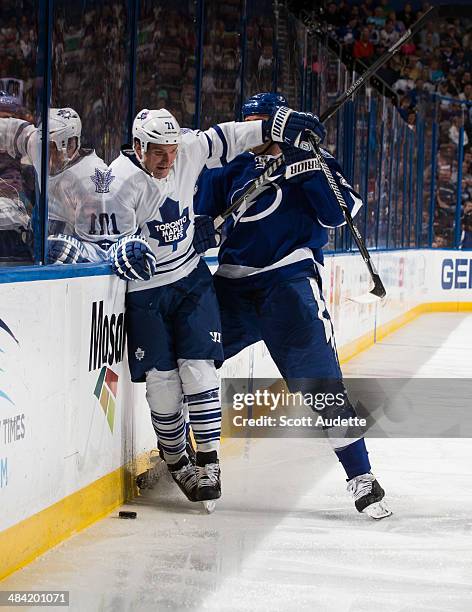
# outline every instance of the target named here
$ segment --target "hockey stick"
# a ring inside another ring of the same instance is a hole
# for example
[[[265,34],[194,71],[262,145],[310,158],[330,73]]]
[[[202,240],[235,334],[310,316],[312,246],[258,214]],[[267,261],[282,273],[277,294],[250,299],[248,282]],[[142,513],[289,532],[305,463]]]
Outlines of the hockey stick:
[[[366,83],[368,79],[386,63],[397,52],[400,47],[419,31],[426,21],[430,19],[433,13],[437,11],[437,7],[432,7],[412,25],[396,43],[395,43],[364,72],[351,86],[347,91],[342,94],[338,98],[320,117],[320,121],[323,123],[333,116],[344,104],[350,98]],[[215,229],[219,229],[226,219],[231,215],[252,196],[269,182],[272,175],[283,163],[283,156],[280,156],[272,162],[261,176],[256,179],[240,197],[228,208],[214,220]]]
[[[239,209],[242,205],[246,203],[250,196],[254,196],[258,192],[264,187],[270,183],[270,179],[273,174],[284,162],[283,154],[274,160],[267,168],[261,176],[254,180],[244,193],[228,208],[220,215],[214,219],[214,225],[215,229],[219,229],[226,219]]]
[[[355,298],[350,298],[352,301],[360,303],[369,303],[385,297],[386,291],[379,275],[372,261],[363,239],[359,231],[355,225],[348,207],[324,157],[315,138],[310,136],[310,143],[323,172],[335,196],[342,211],[345,221],[351,232],[358,248],[367,267],[374,284],[373,288],[367,293]]]
[[[400,48],[404,44],[421,29],[426,22],[438,11],[438,7],[430,7],[399,39],[399,40],[383,53],[353,84],[342,94],[337,99],[320,117],[321,122],[324,122],[333,116],[346,101],[354,95],[385,63],[389,61]]]

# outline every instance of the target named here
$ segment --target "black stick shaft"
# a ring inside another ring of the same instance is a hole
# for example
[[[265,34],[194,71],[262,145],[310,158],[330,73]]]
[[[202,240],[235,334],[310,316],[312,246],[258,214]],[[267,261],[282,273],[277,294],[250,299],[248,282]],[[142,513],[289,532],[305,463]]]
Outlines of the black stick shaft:
[[[349,89],[340,96],[320,117],[321,122],[325,122],[334,115],[345,102],[350,98],[367,82],[369,78],[379,70],[384,64],[390,60],[400,47],[419,31],[423,27],[424,23],[432,17],[433,13],[437,12],[437,7],[431,7],[407,30],[399,40],[395,43],[380,57],[353,83]]]
[[[314,137],[310,137],[310,143],[315,154],[319,161],[322,170],[327,180],[329,185],[335,196],[342,211],[345,221],[351,232],[368,269],[370,275],[374,283],[374,287],[371,292],[378,297],[383,298],[386,294],[385,289],[378,273],[372,261],[363,239],[358,229],[354,224],[352,216],[341,192],[332,174],[330,169],[325,160],[317,142]]]
[[[350,88],[339,97],[320,117],[320,122],[325,122],[335,114],[344,103],[354,95],[368,80],[375,72],[391,59],[398,49],[422,28],[425,22],[429,20],[438,10],[437,7],[430,7],[404,34],[399,40],[395,43],[379,58],[352,84]],[[283,161],[282,156],[279,163],[273,162],[266,170],[233,205],[226,210],[214,220],[215,229],[218,229],[230,215],[240,207],[247,199],[251,195],[265,184],[271,175]],[[347,207],[342,211],[347,210],[348,216],[345,221],[353,233],[360,251],[372,275],[377,274],[370,259],[369,254],[357,229],[354,225],[351,216],[351,222],[349,223],[348,219],[350,215],[349,211]],[[360,239],[360,245],[356,238],[357,235]]]

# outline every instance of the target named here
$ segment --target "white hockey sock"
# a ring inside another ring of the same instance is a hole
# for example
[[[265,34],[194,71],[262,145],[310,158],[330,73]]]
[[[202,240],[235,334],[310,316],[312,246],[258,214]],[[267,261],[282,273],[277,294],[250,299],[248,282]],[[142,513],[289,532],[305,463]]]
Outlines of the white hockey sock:
[[[221,428],[221,406],[219,394],[219,382],[214,362],[210,360],[187,360],[179,359],[178,363],[180,376],[182,381],[182,387],[185,395],[184,400],[188,405],[190,422],[197,447],[197,451],[204,452],[219,451]]]
[[[171,415],[156,413],[151,410],[151,420],[165,458],[166,463],[170,464],[178,462],[181,457],[185,454],[186,444],[186,426],[184,416],[182,411],[176,413]]]
[[[219,387],[199,393],[185,396],[187,403],[188,401],[190,421],[198,451],[203,452],[218,451],[219,449],[221,430],[221,405],[219,395]]]
[[[185,454],[186,442],[186,428],[183,407],[183,398],[182,385],[179,373],[177,369],[169,371],[160,371],[153,369],[146,373],[146,397],[151,410],[151,420],[165,458],[166,463],[176,463]]]

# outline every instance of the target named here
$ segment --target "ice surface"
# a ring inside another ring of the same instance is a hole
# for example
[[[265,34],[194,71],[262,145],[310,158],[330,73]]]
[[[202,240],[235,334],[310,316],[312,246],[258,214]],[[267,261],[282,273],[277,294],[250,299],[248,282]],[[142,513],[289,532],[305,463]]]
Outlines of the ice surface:
[[[372,468],[386,490],[394,516],[377,522],[358,514],[346,493],[344,475],[327,443],[319,439],[225,440],[222,457],[223,497],[212,516],[203,513],[199,504],[189,504],[167,476],[126,508],[138,511],[137,520],[119,520],[116,513],[74,537],[2,582],[1,589],[71,589],[71,611],[206,610],[218,611],[423,612],[466,612],[472,609],[472,449],[471,440],[369,440]],[[345,372],[357,376],[428,375],[439,370],[443,376],[470,376],[472,316],[464,314],[425,315],[344,366]]]

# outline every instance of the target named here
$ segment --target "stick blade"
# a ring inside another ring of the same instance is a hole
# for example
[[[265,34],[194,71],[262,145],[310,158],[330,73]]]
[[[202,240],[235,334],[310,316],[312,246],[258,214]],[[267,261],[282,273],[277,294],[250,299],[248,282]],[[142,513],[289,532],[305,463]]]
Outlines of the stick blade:
[[[374,287],[367,293],[361,295],[357,297],[352,297],[346,299],[356,303],[363,304],[374,303],[381,300],[385,298],[386,294],[385,288],[379,276],[377,274],[374,278]]]
[[[380,297],[372,294],[371,292],[355,297],[351,297],[347,298],[347,300],[360,304],[365,304],[374,303],[382,300],[383,298]]]

